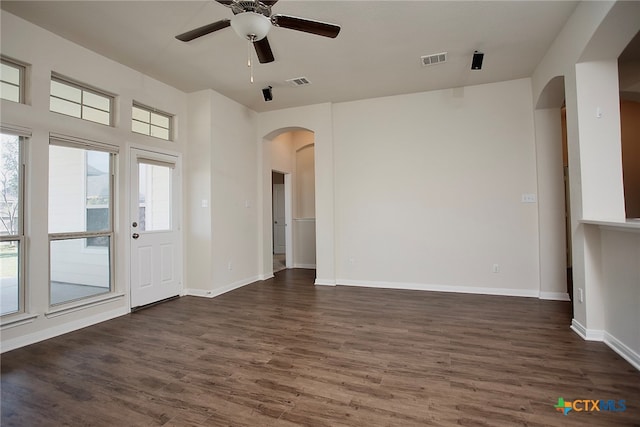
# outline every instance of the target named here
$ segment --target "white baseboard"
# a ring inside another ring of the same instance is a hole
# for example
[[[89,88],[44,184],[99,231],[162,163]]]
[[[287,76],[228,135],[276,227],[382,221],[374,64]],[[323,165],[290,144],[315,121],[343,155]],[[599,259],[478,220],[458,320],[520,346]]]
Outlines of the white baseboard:
[[[335,280],[331,280],[316,278],[315,282],[314,283],[315,285],[324,286],[336,286],[336,282]]]
[[[294,264],[293,268],[306,269],[316,269],[316,264],[303,264],[297,263],[295,264]]]
[[[566,292],[548,292],[540,291],[539,296],[540,299],[547,300],[567,301],[571,301],[568,293]]]
[[[4,341],[2,341],[0,352],[2,353],[52,338],[90,326],[130,313],[129,307],[124,307],[105,312],[53,327],[52,327]]]
[[[337,285],[365,287],[427,291],[462,293],[507,296],[532,297],[537,298],[539,295],[539,291],[535,290],[511,289],[507,288],[493,288],[479,287],[457,286],[416,283],[396,282],[362,281],[356,281],[345,279],[337,279]]]
[[[187,289],[186,294],[190,296],[204,297],[209,298],[213,298],[228,292],[258,281],[262,280],[259,275],[254,277],[243,279],[221,287],[219,288],[209,290],[203,289]]]
[[[604,341],[609,347],[623,358],[628,362],[635,368],[640,371],[640,355],[625,344],[612,335],[605,331],[604,334]]]
[[[571,329],[585,340],[590,341],[597,341],[601,342],[604,341],[604,331],[600,330],[589,329],[585,328],[582,324],[575,319],[572,319]]]
[[[274,277],[273,271],[272,273],[266,274],[262,274],[258,276],[258,280],[262,281],[270,279]]]
[[[590,341],[596,341],[603,342],[615,352],[627,361],[635,368],[640,371],[640,354],[636,352],[614,336],[605,331],[597,330],[590,330],[586,328],[575,319],[572,319],[571,329],[584,339]]]

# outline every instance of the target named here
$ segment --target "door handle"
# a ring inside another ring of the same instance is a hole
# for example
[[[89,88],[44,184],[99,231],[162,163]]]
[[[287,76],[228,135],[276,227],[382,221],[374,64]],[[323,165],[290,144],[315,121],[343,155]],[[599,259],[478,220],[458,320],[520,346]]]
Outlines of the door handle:
[[[133,233],[132,238],[134,239],[138,239],[140,237],[138,233]]]

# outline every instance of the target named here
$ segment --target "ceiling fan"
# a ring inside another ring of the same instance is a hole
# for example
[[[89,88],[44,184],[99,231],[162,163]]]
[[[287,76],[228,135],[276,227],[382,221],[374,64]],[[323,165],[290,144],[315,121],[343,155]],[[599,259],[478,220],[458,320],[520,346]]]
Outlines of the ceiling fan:
[[[269,63],[275,60],[269,43],[266,36],[272,26],[291,29],[327,37],[334,38],[339,34],[341,28],[337,25],[293,16],[278,14],[272,14],[271,8],[279,0],[214,0],[231,9],[234,15],[231,19],[225,19],[185,32],[175,37],[179,40],[187,42],[230,26],[241,38],[249,40],[253,45],[260,63]]]

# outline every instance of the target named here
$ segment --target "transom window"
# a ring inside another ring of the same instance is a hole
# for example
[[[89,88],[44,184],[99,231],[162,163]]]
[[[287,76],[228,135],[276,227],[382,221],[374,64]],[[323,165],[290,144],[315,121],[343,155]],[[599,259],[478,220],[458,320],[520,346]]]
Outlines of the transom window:
[[[90,121],[107,125],[112,125],[113,96],[98,91],[66,80],[58,76],[53,75],[51,79],[50,100],[50,111]]]
[[[172,136],[172,126],[173,118],[170,114],[164,113],[149,107],[138,104],[134,104],[132,108],[132,131],[138,133],[166,140],[171,140]]]
[[[25,67],[17,63],[6,58],[2,57],[0,60],[0,98],[3,99],[19,103],[24,103],[24,81]]]

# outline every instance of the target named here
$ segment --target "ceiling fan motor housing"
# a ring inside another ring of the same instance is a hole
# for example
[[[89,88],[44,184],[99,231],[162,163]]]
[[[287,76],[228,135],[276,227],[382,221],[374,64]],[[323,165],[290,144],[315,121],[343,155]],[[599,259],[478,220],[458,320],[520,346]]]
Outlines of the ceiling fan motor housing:
[[[265,4],[259,1],[244,0],[246,1],[242,1],[232,2],[229,7],[231,8],[234,15],[237,15],[246,12],[252,12],[260,14],[269,17],[271,14],[271,6]]]

